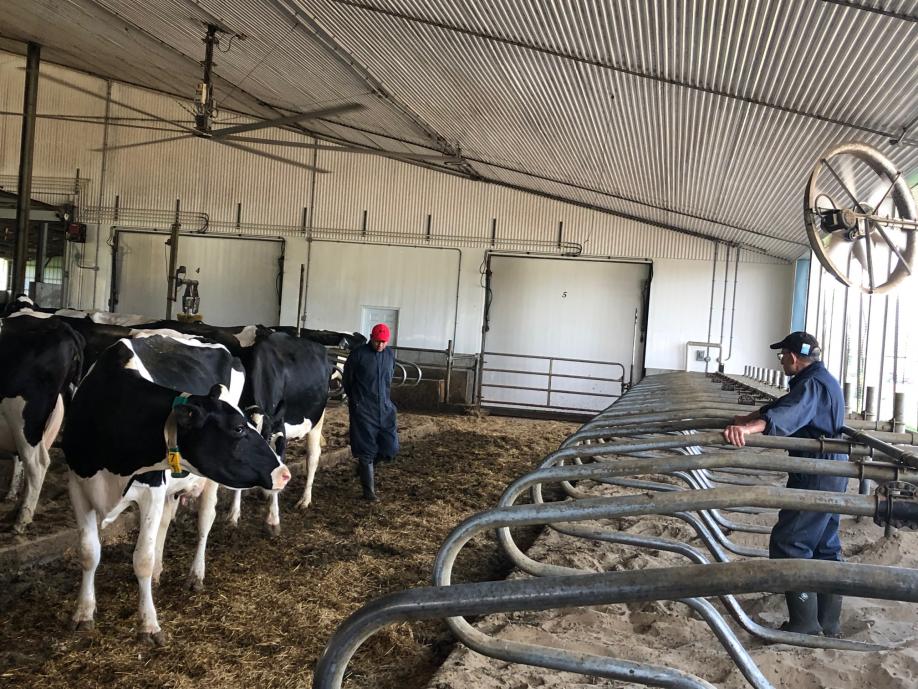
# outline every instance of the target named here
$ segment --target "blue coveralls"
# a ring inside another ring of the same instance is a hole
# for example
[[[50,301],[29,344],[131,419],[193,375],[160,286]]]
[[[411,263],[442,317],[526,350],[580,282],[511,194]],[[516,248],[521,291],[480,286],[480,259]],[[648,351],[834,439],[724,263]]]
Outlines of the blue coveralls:
[[[809,365],[791,379],[789,392],[784,396],[762,407],[759,412],[766,423],[765,434],[803,438],[834,437],[838,435],[844,422],[844,397],[839,384],[819,361]],[[770,537],[769,552],[771,558],[799,558],[837,561],[841,559],[841,543],[838,536],[839,515],[831,513],[781,510]],[[789,473],[787,488],[843,492],[847,489],[848,478]],[[790,451],[791,456],[845,461],[848,456],[843,454]]]
[[[379,353],[368,343],[353,350],[347,358],[343,373],[343,388],[348,397],[350,423],[349,428],[350,443],[353,455],[364,464],[372,464],[377,457],[393,458],[400,450],[397,431],[396,408],[389,398],[395,359],[393,352],[388,348]]]

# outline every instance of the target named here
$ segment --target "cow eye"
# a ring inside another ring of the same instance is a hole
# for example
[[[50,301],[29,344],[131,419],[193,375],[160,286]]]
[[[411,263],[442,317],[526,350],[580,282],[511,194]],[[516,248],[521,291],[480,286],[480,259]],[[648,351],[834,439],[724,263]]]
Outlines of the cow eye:
[[[238,436],[242,437],[245,433],[245,425],[241,424],[237,424],[233,429],[233,433]]]

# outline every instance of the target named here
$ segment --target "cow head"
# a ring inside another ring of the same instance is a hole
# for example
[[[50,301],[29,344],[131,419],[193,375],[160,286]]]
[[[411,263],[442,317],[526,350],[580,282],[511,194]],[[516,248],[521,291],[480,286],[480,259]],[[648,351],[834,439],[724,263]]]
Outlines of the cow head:
[[[258,487],[277,490],[283,488],[290,479],[290,472],[265,440],[236,407],[221,399],[223,387],[216,384],[206,396],[190,395],[185,403],[174,408],[177,440],[183,459],[199,474],[231,488],[245,488]]]
[[[285,413],[285,404],[282,400],[278,406],[272,414],[267,414],[259,405],[252,405],[245,408],[244,412],[247,420],[251,423],[282,461],[284,461],[286,445],[286,435],[284,419]]]

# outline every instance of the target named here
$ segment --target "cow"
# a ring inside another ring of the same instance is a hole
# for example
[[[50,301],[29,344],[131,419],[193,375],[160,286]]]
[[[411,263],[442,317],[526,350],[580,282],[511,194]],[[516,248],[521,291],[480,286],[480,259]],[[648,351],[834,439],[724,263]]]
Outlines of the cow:
[[[25,492],[12,526],[14,532],[22,533],[33,519],[39,495],[50,461],[49,450],[59,431],[64,416],[64,396],[69,394],[69,388],[80,381],[83,366],[82,353],[84,344],[80,335],[62,321],[29,319],[0,331],[0,451],[16,454],[7,500],[16,500],[25,474]]]
[[[270,328],[276,332],[282,332],[293,336],[311,340],[327,347],[334,347],[346,350],[351,350],[367,342],[366,337],[360,333],[356,332],[350,333],[326,330],[318,330],[302,328],[298,329],[292,326],[274,326]]]
[[[240,404],[264,437],[272,443],[280,456],[284,458],[287,441],[305,437],[307,442],[307,467],[306,484],[302,496],[295,506],[300,509],[307,509],[312,501],[312,488],[321,450],[320,441],[328,397],[331,369],[324,346],[307,339],[300,339],[284,333],[259,331],[254,343],[242,357],[247,372]],[[275,535],[279,532],[279,508],[276,493],[272,495],[266,523],[267,529]],[[242,496],[237,491],[228,518],[235,525],[239,520]]]
[[[139,588],[140,637],[159,645],[165,641],[152,599],[152,580],[161,564],[163,514],[170,516],[166,503],[173,472],[185,471],[229,487],[280,490],[291,479],[289,470],[254,427],[245,419],[237,404],[245,380],[241,364],[221,345],[157,334],[119,341],[104,351],[79,386],[69,409],[62,445],[69,468],[69,491],[80,535],[82,582],[73,621],[75,629],[92,628],[95,609],[94,577],[101,555],[97,518],[106,526],[131,502],[139,505],[140,529],[134,553],[134,568]],[[204,488],[199,514],[199,546],[194,565],[203,567],[203,547],[215,514],[216,490]],[[145,478],[134,476],[154,471]]]

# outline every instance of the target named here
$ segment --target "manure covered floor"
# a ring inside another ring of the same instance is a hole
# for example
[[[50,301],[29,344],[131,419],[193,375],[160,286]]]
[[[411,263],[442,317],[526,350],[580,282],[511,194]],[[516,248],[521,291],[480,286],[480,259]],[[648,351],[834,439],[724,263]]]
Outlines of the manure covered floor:
[[[237,531],[223,522],[230,495],[221,489],[217,518],[208,544],[205,592],[190,593],[184,585],[196,538],[194,514],[183,509],[169,533],[162,582],[154,594],[159,620],[169,639],[164,647],[143,646],[134,639],[137,623],[137,587],[131,564],[133,541],[128,535],[105,547],[96,580],[97,603],[96,626],[92,632],[71,633],[69,623],[79,585],[80,569],[73,555],[19,571],[0,571],[0,686],[53,688],[114,687],[310,687],[315,661],[341,620],[369,600],[383,594],[429,584],[432,561],[444,536],[465,517],[493,506],[509,481],[527,471],[576,429],[572,424],[491,417],[437,417],[400,413],[401,430],[422,429],[434,432],[403,442],[402,453],[394,463],[377,468],[378,504],[364,503],[350,461],[317,470],[313,507],[302,513],[293,508],[303,489],[302,468],[281,496],[281,536],[270,540],[262,530],[264,503],[257,492],[248,492]],[[392,626],[370,639],[351,662],[346,688],[424,688],[452,647],[452,637],[441,621]],[[66,490],[66,470],[59,462],[51,470],[32,532],[24,538],[0,534],[0,548],[53,534],[74,525]],[[472,541],[458,564],[455,581],[500,579],[511,569],[492,536]],[[347,445],[346,409],[332,407],[326,421],[327,454]],[[305,443],[293,443],[287,461],[304,460]],[[531,542],[538,532],[530,529],[520,540]],[[4,505],[0,516],[8,516],[10,505]]]

